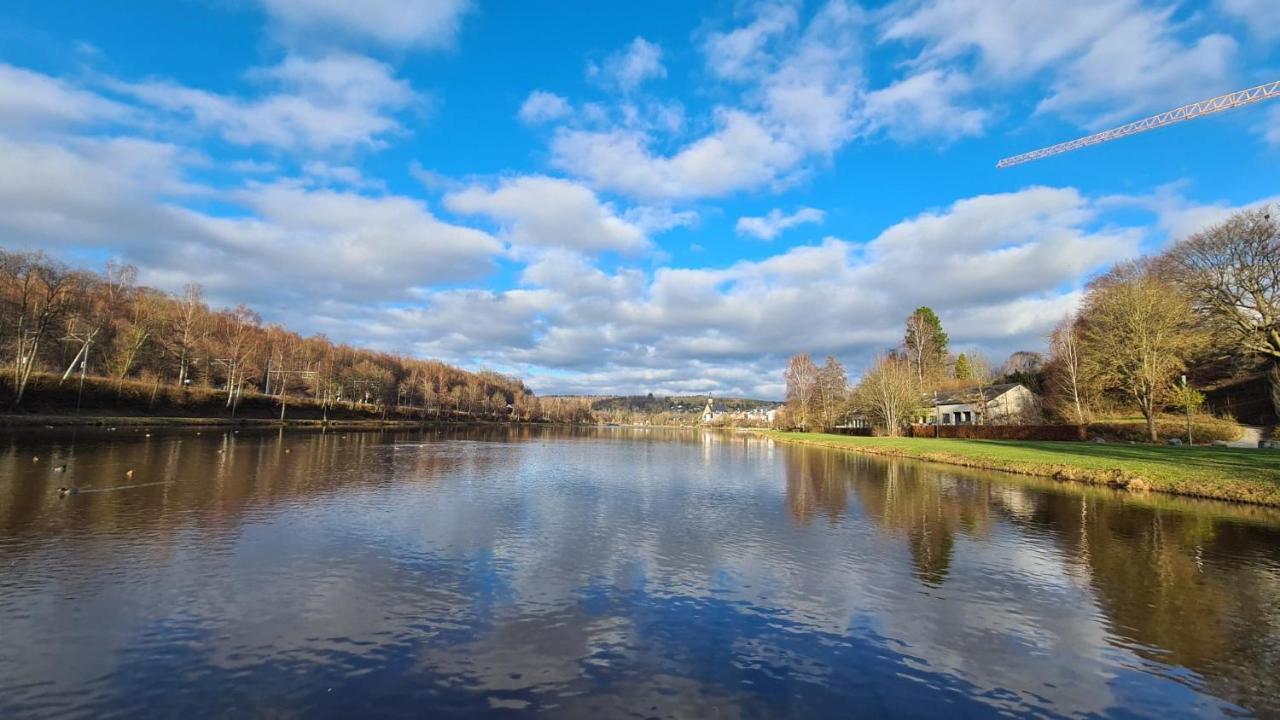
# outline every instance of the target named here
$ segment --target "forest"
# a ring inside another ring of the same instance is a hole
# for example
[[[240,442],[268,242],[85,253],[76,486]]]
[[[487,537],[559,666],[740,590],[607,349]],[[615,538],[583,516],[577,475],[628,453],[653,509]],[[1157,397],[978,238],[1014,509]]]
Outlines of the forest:
[[[0,377],[0,395],[11,412],[47,407],[52,396],[83,395],[86,387],[98,397],[114,394],[121,404],[142,396],[147,406],[210,406],[211,397],[232,417],[243,403],[262,405],[264,400],[320,408],[326,415],[332,408],[385,417],[393,409],[398,417],[486,418],[522,421],[576,421],[590,413],[582,402],[537,398],[520,380],[491,371],[469,372],[436,360],[424,360],[336,343],[323,336],[305,337],[279,325],[263,323],[258,313],[243,304],[231,309],[210,308],[199,285],[189,285],[178,295],[139,285],[135,267],[109,262],[102,274],[73,268],[40,252],[0,252],[0,343],[7,368]]]

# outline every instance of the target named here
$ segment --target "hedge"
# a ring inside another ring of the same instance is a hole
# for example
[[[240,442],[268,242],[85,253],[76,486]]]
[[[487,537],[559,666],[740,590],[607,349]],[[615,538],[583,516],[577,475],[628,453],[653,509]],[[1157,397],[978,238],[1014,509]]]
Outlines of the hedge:
[[[1012,440],[1082,441],[1087,439],[1085,426],[1076,425],[929,425],[922,424],[909,426],[910,437],[929,438]]]

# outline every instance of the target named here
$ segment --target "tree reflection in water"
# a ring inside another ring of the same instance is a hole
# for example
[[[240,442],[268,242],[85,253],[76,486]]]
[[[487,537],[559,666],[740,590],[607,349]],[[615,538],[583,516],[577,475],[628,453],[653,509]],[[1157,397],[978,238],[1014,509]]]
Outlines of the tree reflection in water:
[[[1054,538],[1065,561],[1089,583],[1102,617],[1118,643],[1157,663],[1188,668],[1204,676],[1210,692],[1224,697],[1280,697],[1280,581],[1280,547],[1274,525],[1249,521],[1252,515],[1274,522],[1274,511],[1241,508],[1238,516],[1220,514],[1230,506],[1156,495],[1136,496],[1106,489],[1068,486],[1031,478],[996,478],[990,473],[813,448],[788,449],[785,461],[788,509],[796,522],[807,525],[820,516],[835,524],[850,514],[867,518],[888,535],[905,539],[916,578],[927,587],[942,587],[956,558],[958,536],[980,541],[1004,522],[1026,532]]]

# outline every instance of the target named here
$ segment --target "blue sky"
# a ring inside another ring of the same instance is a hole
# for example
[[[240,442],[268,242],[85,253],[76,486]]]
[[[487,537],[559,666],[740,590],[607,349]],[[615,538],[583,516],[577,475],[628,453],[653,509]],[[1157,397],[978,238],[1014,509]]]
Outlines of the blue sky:
[[[1242,206],[1274,201],[1280,148],[1280,103],[1263,104],[1006,170],[995,169],[996,160],[1209,96],[1280,78],[1280,4],[1270,0],[1190,2],[1123,0],[903,0],[885,3],[488,3],[463,0],[220,0],[114,4],[16,2],[0,20],[0,242],[95,266],[112,257],[138,265],[143,282],[170,290],[199,281],[214,304],[250,303],[270,321],[339,340],[521,375],[539,392],[708,392],[779,397],[784,359],[798,350],[838,356],[856,373],[899,339],[905,314],[922,303],[937,309],[956,346],[1001,360],[1013,349],[1041,349],[1048,330],[1077,304],[1083,283],[1115,261],[1161,247]]]

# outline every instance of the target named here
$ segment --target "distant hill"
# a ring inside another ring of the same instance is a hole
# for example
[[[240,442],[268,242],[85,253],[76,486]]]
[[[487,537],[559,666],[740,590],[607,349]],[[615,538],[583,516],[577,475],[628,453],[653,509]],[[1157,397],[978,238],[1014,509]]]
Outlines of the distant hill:
[[[593,399],[592,410],[600,413],[623,412],[648,414],[671,413],[681,414],[685,413],[701,414],[706,404],[707,395],[659,396],[649,395],[601,397]],[[748,398],[725,398],[713,396],[714,410],[736,412],[758,409],[769,409],[781,406],[780,402]]]

